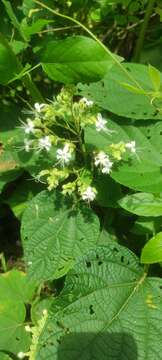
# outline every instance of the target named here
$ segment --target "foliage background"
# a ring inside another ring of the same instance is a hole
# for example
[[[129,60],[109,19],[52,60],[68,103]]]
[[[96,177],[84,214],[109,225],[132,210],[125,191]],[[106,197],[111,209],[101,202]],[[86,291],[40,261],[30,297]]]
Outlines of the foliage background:
[[[162,133],[161,96],[162,1],[102,0],[45,1],[45,5],[74,20],[57,16],[33,0],[11,1],[2,0],[0,4],[0,85],[1,89],[0,148],[0,331],[0,359],[5,360],[25,357],[31,359],[93,359],[161,359],[161,312],[162,212],[162,161],[161,138]],[[135,140],[137,145],[137,156],[122,162],[107,177],[95,173],[95,185],[98,191],[95,203],[79,205],[71,212],[71,202],[55,191],[49,192],[44,184],[35,182],[36,174],[53,160],[45,156],[29,156],[18,149],[22,146],[24,135],[19,123],[26,120],[25,110],[32,111],[36,102],[49,104],[65,85],[75,85],[75,100],[79,101],[81,95],[93,100],[107,120],[109,129],[114,131],[110,137],[107,133],[99,133],[91,126],[84,128],[84,143],[87,151],[94,149],[101,150],[112,143]],[[109,54],[87,34],[77,21],[81,22],[88,29],[109,49]]]

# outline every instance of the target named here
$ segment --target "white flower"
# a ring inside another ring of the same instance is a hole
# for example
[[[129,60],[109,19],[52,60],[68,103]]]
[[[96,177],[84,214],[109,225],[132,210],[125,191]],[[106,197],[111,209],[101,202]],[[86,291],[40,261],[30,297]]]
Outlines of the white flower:
[[[94,200],[96,196],[96,192],[95,188],[94,188],[90,186],[89,185],[85,191],[81,193],[82,199],[86,201],[92,201]]]
[[[31,149],[31,145],[33,142],[33,140],[24,139],[24,148],[26,152],[29,152]]]
[[[32,332],[32,330],[30,326],[28,325],[25,326],[25,331],[28,332]]]
[[[89,100],[85,97],[84,96],[81,100],[81,102],[82,102],[89,107],[93,106],[94,102],[91,100]]]
[[[34,132],[34,124],[32,120],[28,118],[26,121],[26,123],[23,123],[22,129],[23,128],[26,134],[29,134]]]
[[[98,112],[97,119],[95,125],[96,125],[96,129],[99,133],[101,130],[107,130],[106,126],[105,126],[107,122],[105,119],[103,119],[102,115],[99,113]]]
[[[108,159],[106,163],[105,161],[105,164],[101,171],[103,174],[109,174],[111,171],[112,165],[113,167],[113,162],[112,162],[109,160]]]
[[[27,355],[23,352],[19,352],[17,356],[18,356],[19,359],[22,359]]]
[[[101,151],[96,155],[94,161],[95,159],[95,166],[102,165],[104,166],[105,162],[108,158],[108,156],[102,151]]]
[[[59,160],[62,164],[63,166],[68,163],[71,159],[72,154],[71,153],[70,149],[69,148],[69,144],[66,143],[63,149],[59,149],[57,150],[56,155],[57,160]]]
[[[44,150],[49,151],[52,145],[50,140],[49,136],[45,136],[45,137],[39,139],[38,149],[39,148],[41,150],[46,149]]]
[[[136,142],[134,141],[132,141],[125,144],[125,145],[127,149],[128,149],[133,153],[137,152],[136,151]]]
[[[42,103],[43,104],[35,103],[34,106],[35,110],[39,113],[40,113],[42,109],[42,108],[46,105]]]
[[[43,312],[42,312],[45,317],[46,315],[47,317],[48,313],[47,309],[43,309]]]
[[[109,156],[102,151],[100,151],[95,157],[95,166],[101,165],[100,166],[101,168],[101,172],[104,174],[109,174],[113,165],[113,163],[114,162],[110,161]]]

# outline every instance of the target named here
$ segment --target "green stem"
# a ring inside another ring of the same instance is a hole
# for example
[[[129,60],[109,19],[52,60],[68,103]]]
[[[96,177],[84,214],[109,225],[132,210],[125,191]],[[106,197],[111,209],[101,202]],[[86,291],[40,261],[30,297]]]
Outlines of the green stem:
[[[8,269],[7,268],[6,260],[4,255],[2,252],[0,255],[0,260],[2,269],[4,273],[7,272]]]
[[[112,59],[120,68],[126,75],[138,88],[143,90],[141,86],[140,85],[123,66],[120,62],[113,54],[89,29],[77,20],[67,15],[62,14],[52,9],[51,8],[40,1],[38,0],[34,0],[35,3],[46,9],[55,15],[71,21],[78,25],[94,39],[105,51]]]
[[[10,80],[9,80],[7,84],[10,84],[14,81],[19,80],[22,78],[26,75],[27,75],[31,72],[37,68],[41,66],[41,63],[38,63],[38,64],[34,66],[28,70],[23,72],[22,71],[13,78]]]
[[[83,137],[84,137],[84,134],[83,133],[81,134],[82,133],[78,134],[78,141],[80,149],[83,159],[83,160],[86,166],[87,162],[87,153]]]
[[[148,26],[149,22],[153,9],[155,1],[156,0],[148,0],[148,4],[144,18],[144,20],[141,26],[140,32],[139,35],[136,45],[134,53],[133,60],[134,62],[138,62],[140,61],[141,51],[143,48],[144,40],[145,36]]]
[[[144,272],[146,275],[147,277],[149,269],[150,265],[149,264],[145,264],[144,267]]]

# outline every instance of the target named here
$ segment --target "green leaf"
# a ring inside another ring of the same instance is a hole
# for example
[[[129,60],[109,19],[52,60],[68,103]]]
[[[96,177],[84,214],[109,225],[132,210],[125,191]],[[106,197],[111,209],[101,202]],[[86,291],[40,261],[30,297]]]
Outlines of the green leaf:
[[[146,123],[145,121],[141,122],[137,121],[132,124],[129,120],[121,118],[113,120],[107,117],[107,125],[109,129],[114,131],[110,134],[102,131],[96,134],[95,126],[85,128],[85,139],[87,148],[92,151],[105,150],[107,151],[108,146],[114,143],[118,143],[122,141],[127,142],[134,140],[136,141],[137,154],[131,154],[122,161],[112,168],[112,172],[110,175],[113,179],[121,184],[133,189],[147,192],[160,193],[162,188],[162,153],[161,146],[162,122],[150,121]]]
[[[7,13],[11,21],[11,22],[15,28],[19,31],[20,30],[20,26],[19,21],[18,21],[16,16],[15,15],[11,4],[10,1],[2,0],[2,2],[4,5]]]
[[[16,155],[14,152],[8,151],[7,150],[3,152],[0,155],[0,190],[2,190],[5,185],[10,182],[14,180],[19,176],[21,175],[22,171],[19,166]]]
[[[3,360],[12,360],[12,358],[5,354],[0,351],[0,359]]]
[[[29,16],[30,11],[36,7],[37,7],[36,2],[35,4],[34,0],[23,0],[22,5],[22,10],[25,16]]]
[[[73,36],[75,37],[70,37],[63,40],[53,41],[48,42],[45,49],[41,50],[41,60],[43,69],[51,79],[68,84],[69,83],[76,83],[80,81],[86,82],[91,81],[95,81],[99,80],[111,69],[114,64],[114,62],[110,56],[99,46],[99,44],[90,38],[82,36]],[[120,61],[122,61],[122,58],[115,55],[113,56]]]
[[[14,77],[14,75],[20,71],[20,66],[14,53],[9,45],[1,33],[0,36],[0,84],[5,85],[10,79]]]
[[[148,241],[144,247],[142,251],[141,258],[141,263],[147,264],[151,264],[155,263],[162,262],[162,232],[160,232],[157,234]]]
[[[140,216],[134,223],[133,227],[131,229],[131,233],[139,235],[148,234],[154,235],[155,233],[159,231],[162,223],[162,217],[144,217]]]
[[[15,301],[21,301],[25,303],[29,303],[31,300],[33,296],[35,289],[34,283],[30,281],[30,283],[25,273],[14,269],[14,270],[8,272],[2,275],[0,275],[0,284],[1,290],[0,295],[0,299],[3,300],[7,298],[12,299],[13,296]],[[14,297],[13,295],[14,292]]]
[[[162,214],[162,197],[149,193],[136,193],[131,195],[127,195],[118,201],[119,205],[126,210],[134,214],[141,216],[161,216]]]
[[[98,245],[102,245],[106,246],[111,242],[113,241],[118,242],[118,239],[113,228],[109,226],[108,231],[103,228],[100,234],[99,240],[98,241]]]
[[[21,141],[23,142],[22,131],[18,129],[18,125],[20,125],[19,118],[20,110],[17,106],[9,104],[5,105],[0,104],[0,109],[1,118],[0,125],[0,142],[1,146],[0,153],[0,190],[2,190],[5,184],[15,179],[22,173],[22,169],[20,168],[20,164],[18,156],[17,144]]]
[[[162,11],[161,7],[157,7],[156,6],[155,11],[160,17],[160,22],[162,22]]]
[[[16,55],[24,51],[28,46],[28,44],[22,41],[17,40],[13,40],[9,43],[13,51]]]
[[[0,350],[11,352],[16,354],[20,352],[20,351],[24,352],[29,349],[30,339],[30,335],[25,331],[24,322],[26,317],[26,313],[25,304],[30,302],[33,296],[35,288],[32,282],[27,281],[27,278],[25,274],[17,270],[13,270],[0,276],[0,335]]]
[[[161,327],[162,313],[161,290],[161,279],[155,278],[147,278],[143,270],[139,265],[138,259],[128,250],[113,242],[106,247],[99,247],[93,250],[79,260],[67,277],[65,288],[60,296],[54,300],[49,312],[49,316],[44,324],[43,331],[39,334],[37,346],[34,353],[36,360],[46,360],[48,355],[48,360],[63,359],[70,360],[74,359],[87,360],[93,359],[98,360],[104,360],[108,359],[123,360],[127,359],[140,360],[144,359],[151,360],[157,357],[161,360],[161,340],[162,332]]]
[[[42,190],[43,190],[44,186],[41,184],[36,183],[34,180],[29,182],[28,178],[27,180],[23,180],[16,185],[15,183],[15,188],[13,192],[7,199],[3,198],[3,201],[9,205],[13,212],[16,217],[21,218],[22,215],[24,211],[28,205],[28,203],[36,194]]]
[[[143,90],[139,88],[134,86],[127,83],[122,82],[120,83],[122,87],[123,86],[128,90],[134,93],[139,94],[145,94],[146,96],[146,92]]]
[[[43,191],[34,198],[29,204],[23,215],[22,222],[22,237],[24,250],[25,260],[28,265],[28,270],[29,276],[38,281],[40,281],[58,278],[66,274],[73,265],[77,257],[85,252],[90,248],[94,247],[97,241],[99,234],[99,223],[98,219],[92,211],[86,207],[73,209],[70,207],[72,206],[71,202],[58,193],[50,193],[47,191]]]
[[[99,204],[100,205],[104,207],[118,207],[117,201],[118,201],[121,196],[121,190],[120,185],[110,178],[110,176],[98,175],[97,177],[96,175],[94,182],[94,186],[96,187],[97,193],[96,200]]]
[[[132,88],[138,88],[137,83],[139,84],[139,89],[152,94],[152,85],[149,74],[148,70],[148,66],[143,65],[139,64],[125,63],[121,66],[128,72],[128,75],[123,71],[116,65],[110,70],[100,82],[88,85],[78,84],[78,93],[83,96],[86,96],[94,101],[98,105],[102,108],[110,111],[120,116],[127,117],[134,119],[155,119],[162,119],[162,114],[157,111],[155,107],[151,102],[151,98],[153,97],[138,93],[132,92]],[[123,83],[127,84],[127,87],[123,86]],[[162,75],[160,73],[160,79],[162,79]],[[131,80],[129,77],[130,74]],[[132,80],[135,79],[135,82]]]
[[[5,172],[5,174],[1,174],[0,172],[0,193],[4,188],[4,186],[13,181],[20,176],[22,172],[20,171],[22,170],[13,170]]]
[[[149,64],[148,68],[149,70],[149,75],[153,85],[153,88],[156,90],[154,91],[158,91],[160,90],[161,80],[161,74],[159,70]]]
[[[30,25],[27,23],[27,19],[25,17],[22,21],[20,26],[21,30],[24,34],[27,39],[30,40],[30,37],[35,34],[42,30],[42,28],[49,24],[53,22],[52,20],[44,19],[38,19],[35,21]]]

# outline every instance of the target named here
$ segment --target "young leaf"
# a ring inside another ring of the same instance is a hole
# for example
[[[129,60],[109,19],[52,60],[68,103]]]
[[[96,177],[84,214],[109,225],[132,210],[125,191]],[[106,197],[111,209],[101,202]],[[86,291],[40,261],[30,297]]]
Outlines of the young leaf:
[[[161,80],[161,75],[160,71],[151,65],[149,64],[148,68],[149,72],[149,75],[153,85],[153,87],[155,91],[159,91],[160,90]]]
[[[162,313],[161,290],[161,279],[155,278],[147,278],[143,270],[139,265],[138,259],[128,250],[113,242],[106,247],[98,247],[79,259],[78,263],[74,267],[67,276],[65,288],[59,298],[55,299],[50,309],[50,315],[47,319],[42,332],[38,339],[37,348],[34,355],[36,360],[40,359],[44,360],[48,357],[49,360],[64,359],[68,360],[75,359],[93,359],[100,360],[113,359],[120,360],[131,359],[133,360],[142,359],[147,356],[147,360],[151,360],[155,358],[155,354],[161,354],[161,340],[162,332],[161,327]]]
[[[50,193],[47,191],[43,191],[36,196],[29,204],[23,215],[22,222],[22,237],[24,249],[25,260],[28,267],[29,276],[38,281],[53,279],[58,278],[66,274],[73,265],[77,257],[84,253],[89,249],[95,246],[99,235],[99,221],[95,214],[89,209],[84,207],[72,210],[71,207],[71,202],[69,201],[60,194],[56,192]]]
[[[90,38],[82,36],[73,36],[63,40],[53,41],[48,42],[45,49],[42,49],[41,54],[41,60],[43,69],[51,79],[68,84],[69,83],[76,83],[80,81],[84,82],[93,81],[98,81],[111,69],[114,64],[114,62],[110,56],[99,46],[99,44]],[[122,61],[122,58],[114,54],[114,58],[116,58],[120,61]]]
[[[155,263],[162,262],[162,232],[159,232],[147,242],[142,251],[141,258],[141,263],[147,264],[151,264]]]
[[[39,32],[44,27],[49,24],[53,22],[52,20],[42,19],[38,19],[35,21],[30,25],[28,25],[27,20],[25,17],[22,21],[20,26],[21,30],[24,34],[27,39],[30,40],[30,37],[35,34]]]
[[[136,193],[131,195],[127,195],[118,201],[119,205],[126,210],[134,214],[141,216],[158,216],[162,215],[162,197],[149,193]]]

